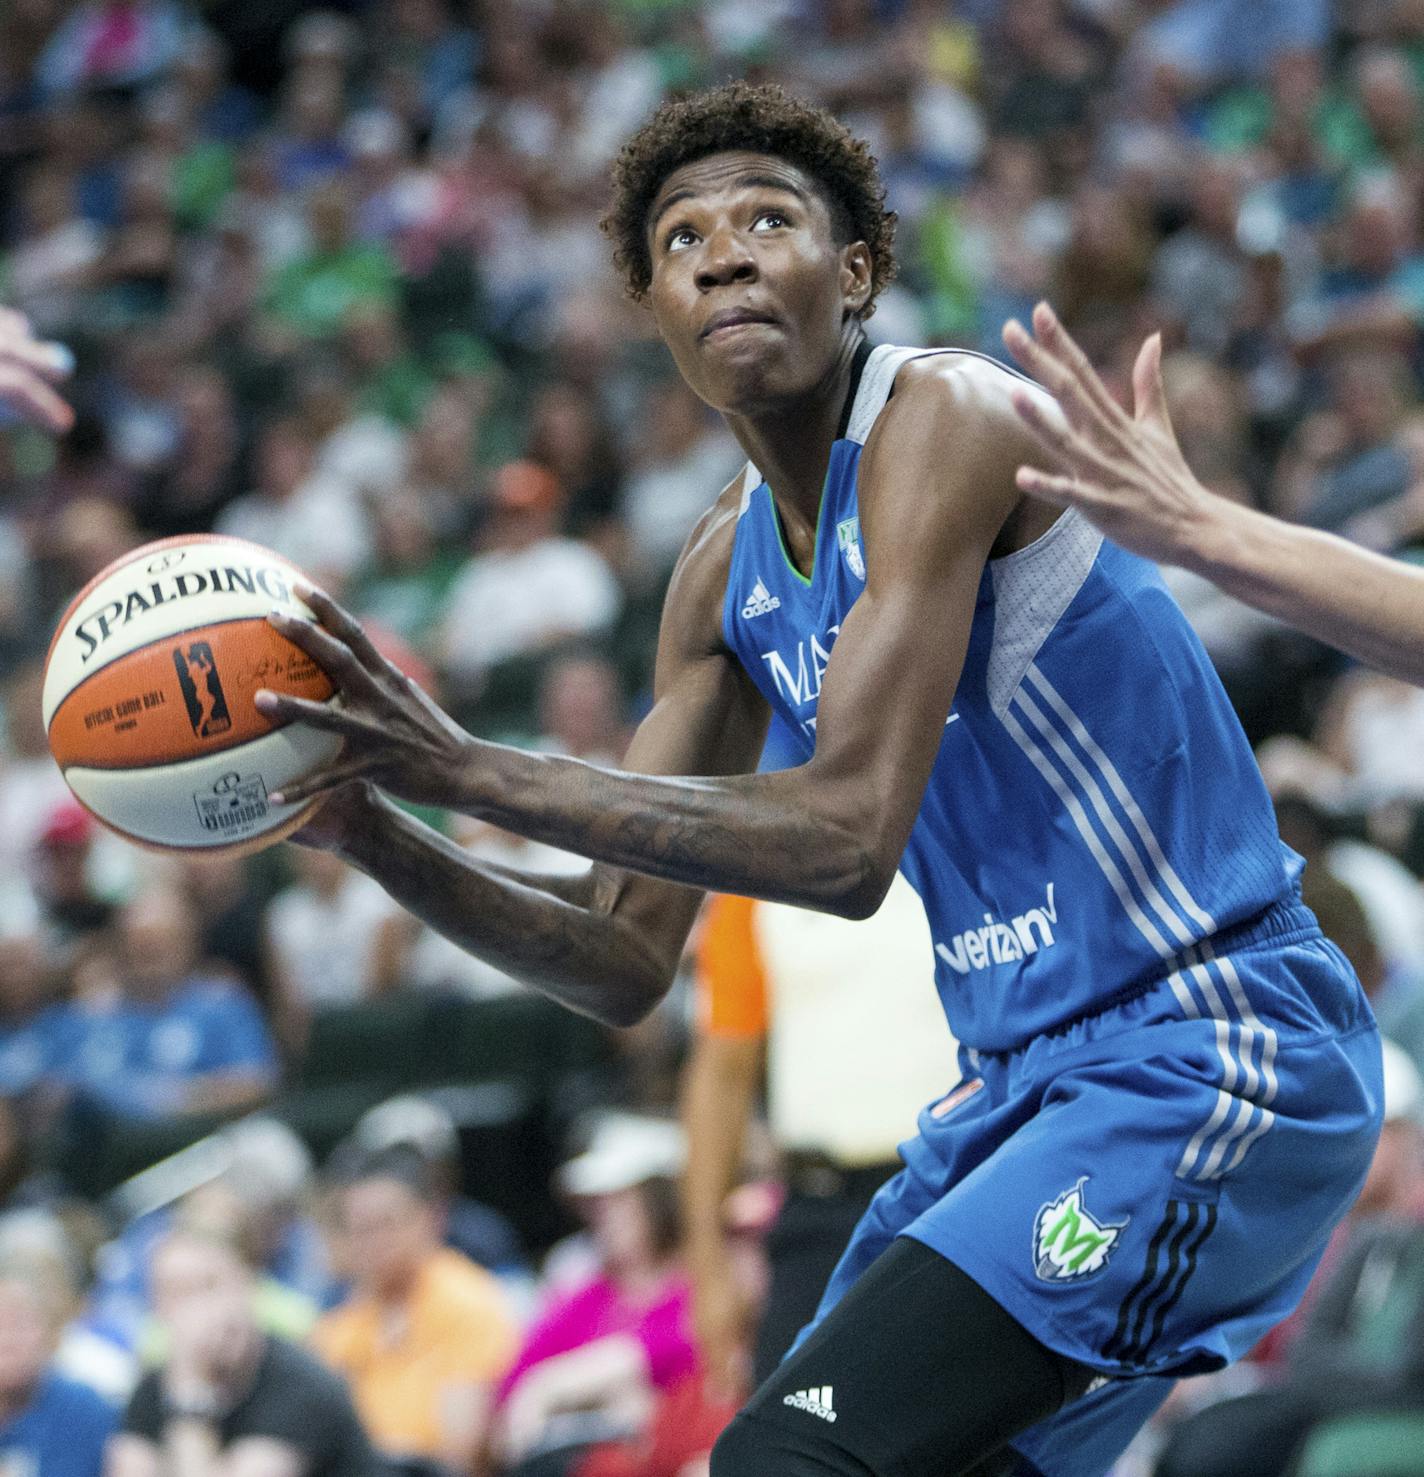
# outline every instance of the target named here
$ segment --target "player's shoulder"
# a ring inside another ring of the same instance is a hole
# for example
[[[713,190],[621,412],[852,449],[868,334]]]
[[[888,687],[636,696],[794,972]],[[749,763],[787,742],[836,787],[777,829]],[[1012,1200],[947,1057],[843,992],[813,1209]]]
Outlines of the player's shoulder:
[[[701,625],[707,617],[713,617],[718,625],[729,575],[738,522],[741,515],[750,469],[748,465],[731,480],[699,519],[690,534],[673,571],[664,611],[664,618]]]
[[[989,444],[1021,444],[1028,435],[1014,408],[1012,397],[1015,389],[1033,388],[1032,382],[1001,362],[976,352],[951,350],[915,356],[900,367],[894,382],[894,392],[877,421],[876,430],[912,421],[961,436],[970,435]]]
[[[966,519],[994,536],[997,553],[1007,552],[1000,535],[1024,500],[1014,481],[1017,468],[1034,454],[1030,436],[1013,406],[1013,390],[1029,383],[1008,367],[984,356],[961,350],[915,356],[898,368],[892,392],[866,440],[860,483],[862,517],[898,519],[906,511],[917,541],[928,535],[923,518],[943,517],[943,532],[961,540]],[[925,489],[933,489],[937,495],[925,498]]]
[[[751,467],[747,462],[726,485],[700,517],[690,533],[678,562],[678,567],[689,564],[699,567],[729,562],[738,522],[744,507],[747,488],[753,475]]]

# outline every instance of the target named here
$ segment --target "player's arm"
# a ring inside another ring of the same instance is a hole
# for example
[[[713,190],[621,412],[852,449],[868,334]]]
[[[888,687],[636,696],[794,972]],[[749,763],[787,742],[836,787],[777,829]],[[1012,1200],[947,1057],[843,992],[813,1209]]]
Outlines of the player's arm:
[[[1171,425],[1162,384],[1160,339],[1154,336],[1145,343],[1133,371],[1134,413],[1130,416],[1117,405],[1083,353],[1045,304],[1035,310],[1032,336],[1018,323],[1007,324],[1004,337],[1010,349],[1056,397],[1063,414],[1056,417],[1030,392],[1017,392],[1015,405],[1058,471],[1024,466],[1017,481],[1024,491],[1062,505],[1075,504],[1118,544],[1154,560],[1182,565],[1212,581],[1226,592],[1391,675],[1424,685],[1424,571],[1366,550],[1334,535],[1284,522],[1210,492],[1194,477],[1184,460]]]
[[[700,768],[652,767],[647,749],[634,747],[626,773],[482,742],[431,714],[343,611],[321,593],[302,590],[322,626],[273,615],[274,624],[330,672],[346,702],[338,708],[269,693],[258,696],[263,711],[342,734],[347,744],[336,766],[283,791],[287,803],[353,778],[369,778],[397,795],[464,811],[517,833],[622,868],[694,887],[787,902],[858,919],[874,913],[894,877],[939,746],[965,653],[981,575],[997,534],[1019,499],[1013,474],[1028,445],[1009,404],[1003,372],[974,359],[946,367],[907,367],[862,456],[860,520],[871,567],[867,587],[844,621],[822,683],[814,758],[799,768],[768,774],[719,775]],[[681,737],[689,709],[659,704],[649,721],[660,763],[694,751]],[[676,591],[667,618],[680,620]]]
[[[700,892],[605,865],[573,878],[534,876],[482,862],[393,804],[367,784],[337,789],[307,828],[303,840],[331,848],[379,882],[395,900],[471,953],[566,1005],[615,1025],[632,1024],[656,1004],[670,984],[701,901]],[[719,617],[736,502],[714,509],[695,534],[675,573],[660,637],[653,708],[631,741],[627,763],[653,773],[701,770],[713,775],[753,768],[765,738],[767,707],[721,644]],[[408,706],[409,722],[427,725],[426,761],[437,741],[456,740],[460,754],[469,738],[393,668],[381,673]],[[382,661],[357,634],[355,648],[375,664]]]

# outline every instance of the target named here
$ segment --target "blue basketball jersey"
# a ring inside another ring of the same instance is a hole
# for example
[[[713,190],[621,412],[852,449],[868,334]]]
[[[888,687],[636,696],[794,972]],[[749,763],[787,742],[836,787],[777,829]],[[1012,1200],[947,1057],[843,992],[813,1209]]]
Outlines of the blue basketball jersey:
[[[1293,896],[1302,862],[1279,840],[1273,811],[1247,742],[1209,660],[1153,565],[1115,547],[1071,510],[1031,546],[985,566],[963,671],[901,868],[925,904],[934,943],[937,985],[950,1025],[962,1043],[983,1051],[1006,1051],[1174,974],[1185,951]],[[725,639],[809,759],[814,750],[817,701],[835,640],[877,554],[860,529],[856,479],[863,446],[903,364],[927,351],[885,346],[870,353],[827,470],[810,579],[801,576],[788,557],[771,491],[752,467],[747,470],[723,613]]]

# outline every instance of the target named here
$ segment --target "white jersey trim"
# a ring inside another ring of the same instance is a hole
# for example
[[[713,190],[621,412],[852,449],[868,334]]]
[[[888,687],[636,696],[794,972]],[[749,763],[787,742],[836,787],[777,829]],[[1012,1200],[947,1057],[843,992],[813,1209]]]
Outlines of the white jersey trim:
[[[744,516],[749,509],[752,495],[762,483],[763,479],[758,468],[748,460],[743,473],[738,518]]]

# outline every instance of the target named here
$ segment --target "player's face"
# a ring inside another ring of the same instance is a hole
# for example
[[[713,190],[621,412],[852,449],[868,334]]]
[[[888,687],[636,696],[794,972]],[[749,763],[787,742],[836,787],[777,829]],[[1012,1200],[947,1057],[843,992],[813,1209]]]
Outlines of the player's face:
[[[798,168],[771,155],[729,151],[693,161],[668,175],[649,211],[650,303],[659,329],[688,385],[706,402],[726,414],[750,414],[772,402],[802,395],[821,381],[837,360],[849,315],[869,296],[869,253],[863,244],[837,246],[829,209],[818,187]]]

